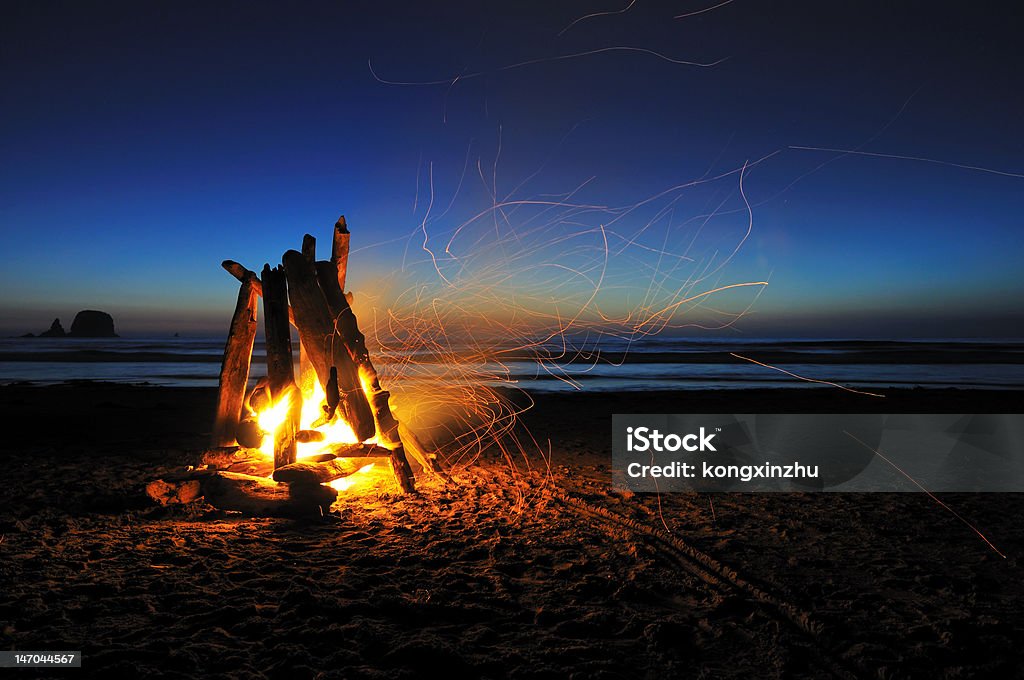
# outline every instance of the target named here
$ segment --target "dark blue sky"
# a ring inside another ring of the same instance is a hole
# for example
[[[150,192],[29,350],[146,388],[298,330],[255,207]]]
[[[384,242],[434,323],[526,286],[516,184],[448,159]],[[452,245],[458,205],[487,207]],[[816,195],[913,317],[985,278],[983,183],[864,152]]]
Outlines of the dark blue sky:
[[[431,162],[436,200],[427,225],[437,241],[491,201],[477,172],[517,199],[564,193],[586,182],[574,202],[625,207],[702,176],[713,177],[770,155],[742,174],[753,230],[737,255],[709,283],[771,280],[739,328],[749,334],[893,336],[1023,336],[1022,178],[926,162],[793,149],[807,146],[926,158],[1009,173],[1024,173],[1021,19],[1010,12],[931,2],[899,3],[736,2],[681,20],[672,17],[716,4],[637,2],[627,11],[569,23],[592,12],[622,9],[623,3],[305,3],[301,4],[4,2],[0,43],[3,75],[0,182],[0,333],[37,331],[86,307],[111,311],[125,334],[223,332],[236,289],[218,263],[228,257],[255,268],[297,244],[306,230],[325,238],[339,213],[348,215],[355,247],[376,244],[353,259],[351,287],[357,291],[424,254],[415,235],[426,213]],[[748,225],[735,173],[664,198],[616,221],[614,229],[637,246],[690,252],[699,268],[728,254]],[[604,306],[635,304],[651,273],[645,266],[617,271]],[[526,208],[509,217],[511,230],[535,224]],[[409,82],[460,80],[452,85],[391,85],[374,78],[367,62],[381,80]],[[645,231],[643,227],[668,200],[675,212]],[[723,299],[722,305],[745,309],[752,291]],[[446,216],[446,208],[468,159],[468,178]],[[664,58],[705,63],[726,59],[711,68],[675,63]],[[583,228],[612,217],[583,215]],[[697,235],[704,213],[718,209]],[[551,60],[610,47],[622,49]]]

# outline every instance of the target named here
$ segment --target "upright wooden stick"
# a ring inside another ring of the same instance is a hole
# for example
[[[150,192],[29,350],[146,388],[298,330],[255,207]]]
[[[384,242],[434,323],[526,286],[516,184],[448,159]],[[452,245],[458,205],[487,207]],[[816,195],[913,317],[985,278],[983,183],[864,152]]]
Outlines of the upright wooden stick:
[[[303,239],[301,252],[306,259],[311,263],[315,261],[316,238],[309,234],[305,234]]]
[[[302,397],[295,385],[292,349],[287,311],[288,301],[285,273],[281,267],[272,269],[266,264],[262,272],[264,302],[268,383],[273,403],[278,404],[283,399],[289,399],[288,415],[275,431],[274,450],[275,468],[294,463],[297,456],[296,433],[299,429],[299,418],[301,414]]]
[[[256,277],[255,273],[249,270],[239,263],[232,260],[223,260],[222,267],[239,281],[244,282],[248,275],[252,275],[254,282],[254,287],[257,295],[263,297],[263,290],[261,281]],[[293,325],[295,324],[292,310],[289,305],[288,310],[289,322]]]
[[[225,348],[219,381],[218,404],[211,445],[217,447],[234,445],[236,441],[236,430],[245,396],[257,323],[257,296],[255,285],[258,281],[251,271],[242,280]]]
[[[300,355],[298,383],[300,387],[304,391],[312,387],[312,383],[307,382],[311,379],[316,380],[315,370],[311,364],[308,351],[302,343],[300,338],[299,357]],[[302,255],[311,263],[315,261],[316,240],[313,236],[306,234],[303,239],[302,246]],[[294,312],[289,308],[290,317],[294,326]]]
[[[344,215],[342,215],[336,223],[333,236],[331,262],[335,266],[338,286],[341,291],[345,290],[347,273],[347,269],[350,247],[350,235]]]

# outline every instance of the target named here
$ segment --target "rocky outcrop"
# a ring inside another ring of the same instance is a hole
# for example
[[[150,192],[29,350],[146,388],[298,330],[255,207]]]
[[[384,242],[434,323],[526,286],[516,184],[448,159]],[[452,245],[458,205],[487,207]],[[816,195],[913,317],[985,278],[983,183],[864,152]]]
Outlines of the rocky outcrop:
[[[64,337],[67,335],[60,322],[59,318],[56,318],[53,322],[48,330],[40,333],[38,337]]]
[[[72,323],[69,334],[70,337],[108,338],[119,337],[115,334],[113,317],[105,312],[93,310],[85,310],[79,312]]]

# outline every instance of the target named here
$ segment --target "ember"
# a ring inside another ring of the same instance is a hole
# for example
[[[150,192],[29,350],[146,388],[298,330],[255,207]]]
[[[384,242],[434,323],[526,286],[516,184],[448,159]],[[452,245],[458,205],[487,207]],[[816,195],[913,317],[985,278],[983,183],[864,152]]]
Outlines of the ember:
[[[241,283],[222,362],[218,403],[211,450],[204,457],[205,467],[152,483],[147,490],[153,498],[164,504],[186,502],[202,496],[215,507],[260,515],[304,516],[326,512],[339,495],[371,477],[379,462],[387,466],[402,492],[415,491],[414,475],[407,453],[423,472],[444,476],[434,454],[429,454],[407,428],[399,424],[390,407],[390,393],[382,388],[351,306],[352,294],[345,291],[350,236],[344,216],[335,225],[330,260],[316,261],[314,236],[304,236],[301,251],[288,250],[276,268],[265,265],[260,276],[234,261],[225,261],[222,266]],[[247,392],[258,314],[256,300],[263,297],[267,375]],[[290,326],[294,326],[299,336],[299,375],[296,381]],[[187,485],[189,493],[178,493]]]

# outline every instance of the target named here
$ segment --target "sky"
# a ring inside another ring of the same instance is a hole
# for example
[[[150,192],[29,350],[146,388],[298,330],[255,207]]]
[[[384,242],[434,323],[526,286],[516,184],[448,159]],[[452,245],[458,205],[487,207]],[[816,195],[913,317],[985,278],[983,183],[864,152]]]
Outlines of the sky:
[[[228,3],[4,2],[0,22],[0,250],[0,336],[44,330],[56,316],[67,326],[80,308],[108,310],[124,335],[224,333],[238,287],[218,264],[232,258],[256,270],[312,232],[325,244],[337,215],[345,213],[354,234],[350,289],[386,304],[388,274],[434,291],[500,270],[510,291],[557,287],[568,300],[585,299],[601,259],[592,240],[599,238],[615,256],[596,304],[613,316],[731,283],[766,282],[678,308],[673,327],[747,312],[727,328],[701,333],[829,337],[1024,336],[1021,202],[1024,195],[1024,94],[1020,88],[1022,18],[990,6],[978,13],[961,3],[663,2],[445,3]],[[564,244],[573,228],[592,239],[577,253]],[[534,276],[540,270],[568,272],[561,281]]]

